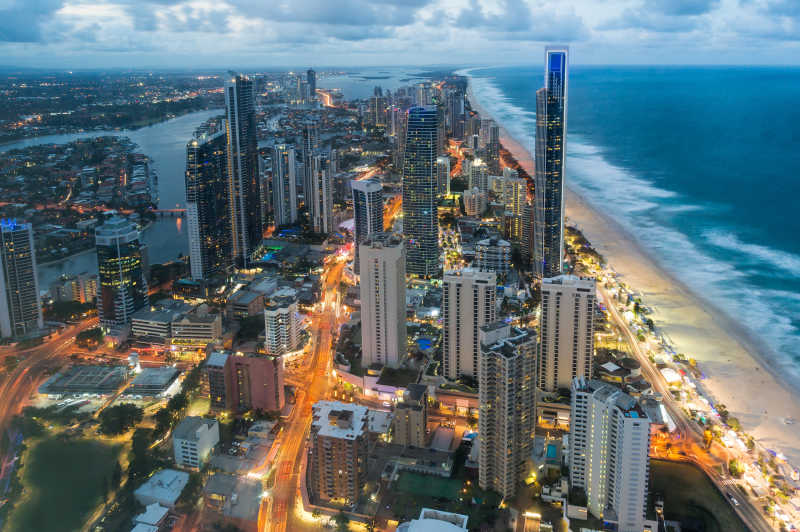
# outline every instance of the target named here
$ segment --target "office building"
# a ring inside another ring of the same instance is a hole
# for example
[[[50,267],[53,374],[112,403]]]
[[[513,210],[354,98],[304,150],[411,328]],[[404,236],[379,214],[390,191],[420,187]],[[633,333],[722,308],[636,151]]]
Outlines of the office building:
[[[559,276],[563,270],[564,204],[564,174],[566,150],[568,81],[568,53],[566,49],[548,49],[545,53],[545,86],[537,91],[535,158],[535,210],[533,270],[538,279]]]
[[[442,345],[444,376],[453,381],[462,376],[477,378],[480,352],[479,335],[481,327],[496,320],[496,274],[491,272],[481,272],[470,269],[445,273],[443,281],[442,308],[443,322],[442,327]]]
[[[538,385],[541,390],[548,393],[556,393],[560,389],[568,389],[575,377],[591,378],[594,352],[594,326],[593,322],[596,297],[595,279],[565,275],[542,280],[541,289],[541,312],[539,338],[539,352]]]
[[[367,179],[365,180],[351,180],[354,217],[354,257],[353,268],[355,273],[359,274],[360,269],[359,252],[360,245],[372,234],[384,231],[384,208],[382,187],[379,181],[375,179]]]
[[[487,197],[486,193],[481,191],[477,188],[471,188],[473,189],[466,190],[462,193],[462,197],[466,214],[470,216],[480,217],[486,209],[487,205]]]
[[[44,327],[38,285],[36,260],[32,226],[27,223],[18,223],[13,220],[1,220],[0,225],[0,238],[2,238],[2,260],[0,260],[0,290],[3,294],[0,298],[0,335],[7,338],[24,336]]]
[[[621,532],[641,532],[647,524],[645,514],[647,503],[649,476],[650,421],[636,400],[610,384],[580,377],[573,380],[571,391],[571,399],[569,451],[570,487],[584,491],[587,497],[589,511],[596,517],[608,523]]]
[[[186,216],[188,229],[191,277],[197,280],[209,278],[230,271],[232,264],[231,233],[228,194],[228,183],[226,150],[227,138],[224,130],[209,134],[204,128],[196,132],[194,138],[187,144],[185,181],[186,199]]]
[[[229,408],[239,412],[244,412],[249,410],[276,411],[282,410],[285,404],[284,389],[284,362],[282,356],[276,355],[265,355],[253,353],[237,353],[229,355],[230,362],[229,369],[231,373],[230,383],[231,387],[230,391],[226,394],[229,399]]]
[[[531,454],[535,424],[535,369],[536,345],[534,333],[526,329],[513,328],[502,321],[488,324],[482,327],[480,333],[481,352],[478,377],[479,387],[479,484],[482,489],[494,490],[507,499],[513,497],[519,484],[527,474],[526,463]]]
[[[328,169],[328,159],[324,155],[318,154],[312,157],[310,161],[310,172],[309,189],[305,194],[305,201],[311,218],[312,228],[315,233],[329,234],[334,230],[332,177]]]
[[[407,130],[403,169],[403,197],[402,201],[403,219],[403,230],[408,243],[406,272],[427,278],[436,275],[439,269],[439,252],[437,202],[437,178],[436,165],[438,126],[438,112],[435,106],[409,108],[407,120]]]
[[[180,467],[195,469],[201,469],[208,459],[213,449],[220,442],[218,422],[214,419],[192,416],[183,418],[172,432],[174,457],[175,463]]]
[[[368,449],[368,407],[353,404],[328,401],[319,401],[313,405],[312,421],[309,439],[309,451],[307,471],[307,483],[312,502],[341,502],[355,504],[366,482]]]
[[[498,277],[505,278],[510,269],[511,261],[511,244],[507,241],[493,237],[478,241],[475,246],[475,259],[474,263],[477,270],[483,272],[492,272],[497,273]]]
[[[393,422],[394,436],[393,443],[405,446],[424,448],[427,444],[427,385],[411,383],[407,386],[403,396],[403,400],[397,403],[395,407]]]
[[[236,265],[245,267],[249,265],[253,252],[260,246],[263,234],[261,179],[258,173],[258,148],[257,144],[254,93],[253,81],[242,75],[234,75],[225,85],[227,161],[228,171],[228,198],[231,221],[231,243],[233,260]]]
[[[436,158],[437,172],[437,193],[440,195],[450,195],[450,157],[446,155],[442,156]]]
[[[282,355],[297,350],[300,338],[300,326],[296,298],[289,296],[280,296],[271,299],[264,309],[265,329],[265,339],[264,348],[267,353],[273,355]]]
[[[360,289],[362,329],[362,366],[366,368],[374,364],[396,368],[405,360],[407,352],[406,313],[406,285],[405,272],[406,256],[404,243],[401,237],[386,233],[373,233],[360,246]]]
[[[296,169],[296,156],[294,146],[280,144],[273,147],[273,165],[272,204],[275,227],[281,227],[296,224],[298,219],[297,210],[298,205]]]
[[[316,94],[316,73],[313,69],[309,68],[307,71],[307,83],[311,101],[315,101],[317,97]]]
[[[140,232],[135,224],[123,218],[114,216],[95,229],[95,233],[98,268],[99,291],[98,310],[101,326],[112,328],[129,324],[133,314],[149,304],[148,290],[144,275],[143,259],[140,240]]]

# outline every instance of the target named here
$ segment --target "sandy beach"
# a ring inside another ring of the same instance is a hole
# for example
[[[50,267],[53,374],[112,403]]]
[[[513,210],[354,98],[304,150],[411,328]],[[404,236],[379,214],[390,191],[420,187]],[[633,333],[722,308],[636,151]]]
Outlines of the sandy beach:
[[[673,342],[676,350],[696,359],[706,378],[701,383],[709,396],[726,405],[732,416],[738,418],[746,432],[752,435],[765,447],[783,453],[791,464],[800,466],[800,425],[784,423],[787,418],[800,419],[800,393],[780,376],[771,371],[766,347],[722,312],[693,292],[656,262],[631,235],[609,217],[569,188],[567,180],[566,214],[569,224],[577,226],[629,286],[641,294],[644,302],[654,309],[653,321]],[[501,142],[531,176],[534,172],[532,155],[500,125]],[[468,97],[472,107],[485,117],[491,116],[481,107],[469,88]],[[565,174],[569,180],[569,162],[567,158]]]

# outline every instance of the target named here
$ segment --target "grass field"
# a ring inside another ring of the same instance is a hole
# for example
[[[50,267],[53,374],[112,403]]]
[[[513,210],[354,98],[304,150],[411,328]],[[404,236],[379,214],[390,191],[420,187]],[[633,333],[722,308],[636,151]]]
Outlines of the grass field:
[[[651,460],[651,473],[652,483],[651,492],[664,495],[664,510],[666,519],[681,521],[685,526],[684,530],[702,530],[706,532],[746,532],[747,530],[736,515],[724,496],[720,494],[702,470],[690,464]]]
[[[457,499],[463,483],[459,479],[428,476],[405,471],[400,473],[395,485],[397,491],[409,493],[420,496],[445,498],[451,500]]]
[[[19,505],[10,514],[5,530],[9,532],[28,532],[32,531],[69,532],[80,529],[90,513],[100,501],[106,479],[110,487],[112,472],[121,447],[88,440],[73,440],[65,441],[55,438],[47,438],[35,443],[26,455],[22,482],[26,490]]]

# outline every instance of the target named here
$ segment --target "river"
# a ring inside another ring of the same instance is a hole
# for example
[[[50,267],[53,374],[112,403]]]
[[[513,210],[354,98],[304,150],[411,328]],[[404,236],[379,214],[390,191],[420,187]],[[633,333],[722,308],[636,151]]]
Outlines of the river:
[[[35,137],[0,145],[0,152],[42,144],[64,144],[77,139],[111,135],[128,137],[139,146],[137,151],[146,154],[152,161],[152,166],[159,176],[159,209],[183,208],[185,197],[184,173],[185,169],[185,147],[195,129],[207,119],[224,113],[223,109],[216,109],[191,113],[147,127],[135,130],[102,130],[78,133]],[[178,218],[159,219],[144,231],[143,240],[147,245],[150,264],[162,263],[174,259],[180,254],[188,255],[188,238],[185,220]],[[41,291],[48,289],[51,282],[63,273],[97,273],[96,253],[88,252],[55,263],[39,267],[38,276]]]

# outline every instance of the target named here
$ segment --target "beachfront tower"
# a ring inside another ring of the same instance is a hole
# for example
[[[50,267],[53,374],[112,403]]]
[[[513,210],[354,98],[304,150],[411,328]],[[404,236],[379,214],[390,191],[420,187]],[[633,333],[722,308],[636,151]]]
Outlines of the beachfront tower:
[[[246,76],[234,75],[225,85],[225,97],[227,124],[226,138],[227,142],[228,187],[228,198],[231,216],[231,234],[232,256],[236,266],[247,267],[255,250],[260,246],[263,235],[263,227],[261,197],[261,185],[258,173],[258,148],[257,143],[253,81]]]
[[[228,272],[232,264],[230,223],[228,197],[226,151],[226,135],[224,127],[213,133],[206,128],[201,128],[195,133],[194,137],[187,145],[185,183],[191,274],[192,278],[196,280],[205,279]]]
[[[545,86],[537,91],[535,155],[535,211],[533,265],[534,274],[539,278],[554,277],[562,273],[563,260],[564,210],[564,173],[566,149],[568,80],[568,48],[547,48],[545,54]]]
[[[403,196],[402,200],[403,222],[403,231],[407,240],[407,273],[425,277],[431,277],[437,275],[439,267],[439,254],[437,208],[437,155],[438,113],[435,105],[409,108],[408,115],[403,170]]]
[[[3,338],[23,336],[44,327],[38,286],[34,239],[31,223],[18,223],[14,220],[1,220],[0,225],[0,294],[0,334]]]
[[[378,180],[374,179],[351,180],[354,217],[354,242],[355,246],[353,268],[355,273],[359,274],[359,247],[371,234],[383,231],[384,227],[384,211],[382,186]]]
[[[145,281],[141,240],[140,232],[135,224],[122,217],[115,216],[109,219],[95,230],[98,270],[99,290],[98,309],[100,324],[105,327],[114,328],[130,323],[132,314],[149,305],[148,289]]]
[[[273,155],[272,200],[274,221],[276,228],[296,224],[298,219],[297,205],[296,156],[295,148],[290,145],[280,144],[273,147]]]

